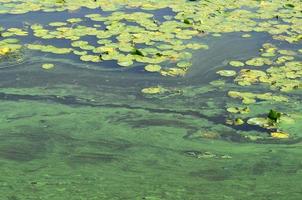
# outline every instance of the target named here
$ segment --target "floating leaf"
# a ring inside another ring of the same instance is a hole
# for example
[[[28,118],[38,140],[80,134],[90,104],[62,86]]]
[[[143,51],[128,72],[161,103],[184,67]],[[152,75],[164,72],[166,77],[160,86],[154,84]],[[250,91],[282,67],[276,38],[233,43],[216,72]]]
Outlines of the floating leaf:
[[[10,53],[11,49],[10,51],[10,48],[6,47],[0,47],[0,56],[3,56],[9,53]]]
[[[244,65],[244,63],[240,61],[232,61],[229,63],[231,66],[238,67],[243,67]]]
[[[156,86],[158,87],[150,87],[142,89],[142,93],[147,94],[158,94],[164,92],[164,89],[162,87]]]
[[[289,138],[289,134],[288,133],[280,132],[272,132],[271,135],[272,138],[279,139],[288,139]]]
[[[221,71],[217,71],[216,73],[222,76],[228,77],[235,76],[236,75],[236,71],[230,70],[219,70]]]
[[[159,72],[161,70],[161,66],[159,65],[147,65],[146,67],[145,65],[145,70],[151,72]]]
[[[42,66],[43,69],[48,70],[54,68],[54,64],[48,63],[44,64]]]

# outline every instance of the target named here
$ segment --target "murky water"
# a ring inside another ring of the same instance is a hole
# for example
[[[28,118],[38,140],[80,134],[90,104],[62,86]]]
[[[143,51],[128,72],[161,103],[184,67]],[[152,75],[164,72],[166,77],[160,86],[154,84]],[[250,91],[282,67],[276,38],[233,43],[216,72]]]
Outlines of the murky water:
[[[144,71],[144,64],[136,63],[131,67],[119,67],[115,61],[105,61],[100,63],[82,62],[76,55],[60,55],[38,52],[27,49],[22,50],[20,62],[11,58],[0,61],[0,199],[7,200],[69,199],[74,200],[113,199],[184,200],[237,200],[246,199],[269,200],[298,200],[302,198],[302,161],[301,136],[287,141],[269,139],[253,141],[248,139],[248,135],[269,135],[266,129],[249,125],[237,126],[225,124],[225,120],[230,114],[224,109],[230,104],[235,104],[227,95],[230,88],[235,90],[240,87],[232,82],[223,88],[210,82],[226,80],[217,75],[216,71],[225,69],[231,60],[245,60],[257,56],[264,43],[273,42],[270,34],[259,32],[251,32],[252,38],[243,38],[239,32],[222,34],[219,38],[209,34],[202,37],[194,37],[190,41],[200,42],[208,45],[209,49],[192,51],[192,65],[184,77],[171,77]],[[0,14],[0,25],[6,28],[21,27],[37,23],[46,24],[74,17],[82,17],[96,10],[82,9],[71,13],[66,12],[52,13],[36,12],[19,15]],[[46,40],[30,35],[25,37],[17,37],[22,44],[35,43],[51,44],[61,48],[70,45],[63,39]],[[162,94],[150,95],[142,94],[141,89],[158,85],[170,90]],[[160,21],[163,15],[174,14],[170,9],[155,11],[155,18]],[[297,49],[301,48],[301,42],[295,46],[282,41],[275,44],[279,47]],[[54,63],[56,68],[46,71],[40,67],[45,63]],[[250,91],[265,92],[266,88],[251,87]],[[96,44],[93,37],[86,37],[87,41]],[[285,103],[280,108],[295,109]],[[301,92],[294,97],[301,102]],[[94,25],[90,21],[81,24]],[[267,103],[267,108],[273,107]],[[296,58],[301,61],[301,56]]]

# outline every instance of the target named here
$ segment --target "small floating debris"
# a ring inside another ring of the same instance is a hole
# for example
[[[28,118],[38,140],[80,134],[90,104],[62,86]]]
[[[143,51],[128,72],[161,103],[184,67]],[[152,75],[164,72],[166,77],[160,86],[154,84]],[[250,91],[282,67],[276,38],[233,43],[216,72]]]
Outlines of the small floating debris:
[[[244,34],[240,37],[245,38],[250,38],[252,36],[249,34]]]
[[[200,159],[213,159],[211,158],[218,159],[230,159],[233,157],[231,156],[226,154],[218,155],[212,152],[208,151],[200,152],[202,151],[185,151],[184,153],[189,156],[194,157]]]
[[[243,119],[239,118],[235,118],[237,119],[228,119],[226,120],[226,124],[231,125],[239,126],[244,124],[245,123]]]
[[[200,154],[199,155],[198,153],[197,158],[216,158],[217,157],[216,154],[215,154],[211,152],[205,152]]]
[[[221,158],[224,159],[232,159],[232,156],[228,155],[222,155]]]
[[[250,108],[247,106],[243,107],[231,107],[227,108],[227,110],[228,112],[236,114],[237,113],[244,114],[248,114],[250,112]]]
[[[54,64],[48,63],[46,63],[42,65],[42,68],[46,70],[50,70],[50,69],[54,68]]]
[[[279,139],[288,139],[289,138],[289,134],[284,132],[272,132],[271,135],[272,138]]]
[[[157,94],[162,93],[166,90],[165,89],[159,86],[155,86],[157,87],[150,87],[142,89],[141,92],[145,94]]]

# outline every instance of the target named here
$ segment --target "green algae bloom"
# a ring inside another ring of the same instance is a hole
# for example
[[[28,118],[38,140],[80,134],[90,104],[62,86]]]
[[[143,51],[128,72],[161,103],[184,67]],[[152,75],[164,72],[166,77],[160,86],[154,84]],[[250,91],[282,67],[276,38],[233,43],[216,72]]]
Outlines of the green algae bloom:
[[[0,32],[0,127],[1,133],[0,150],[1,172],[6,175],[2,178],[0,190],[5,199],[74,199],[191,199],[261,199],[269,196],[276,199],[300,199],[301,165],[302,111],[301,101],[302,77],[301,47],[302,35],[301,0],[280,1],[226,0],[203,1],[195,0],[114,0],[110,1],[60,0],[0,0],[1,27]],[[23,175],[15,179],[16,174]]]

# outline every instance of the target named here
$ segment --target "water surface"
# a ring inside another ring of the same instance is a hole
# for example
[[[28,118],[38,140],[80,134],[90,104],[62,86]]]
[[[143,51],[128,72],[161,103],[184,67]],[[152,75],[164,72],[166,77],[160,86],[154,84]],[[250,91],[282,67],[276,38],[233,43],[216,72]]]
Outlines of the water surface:
[[[59,55],[22,49],[22,59],[18,62],[11,58],[0,61],[0,191],[1,199],[13,200],[64,199],[124,199],[172,200],[181,199],[232,200],[249,199],[266,200],[270,199],[287,200],[298,200],[302,198],[301,185],[302,181],[301,138],[297,137],[292,140],[265,140],[251,141],[239,134],[270,136],[266,129],[250,125],[236,126],[224,123],[229,114],[225,109],[230,104],[236,104],[227,95],[229,88],[235,90],[241,87],[232,82],[226,87],[216,87],[209,83],[213,81],[230,79],[220,77],[216,71],[228,68],[231,60],[245,60],[258,56],[263,44],[271,42],[282,48],[297,49],[301,48],[301,43],[293,45],[283,41],[275,42],[268,33],[251,31],[251,38],[242,38],[242,32],[224,33],[220,37],[210,34],[200,37],[195,37],[190,40],[208,45],[209,49],[192,51],[192,64],[185,76],[171,77],[145,71],[143,63],[136,63],[131,67],[119,67],[115,61],[106,61],[99,63],[83,62],[75,55]],[[0,18],[0,25],[6,28],[26,26],[37,23],[46,24],[74,17],[82,18],[87,14],[97,12],[93,9],[83,8],[74,12],[32,12],[18,15],[2,14]],[[68,47],[69,42],[63,39],[44,40],[30,34],[25,37],[18,37],[21,44],[36,43],[50,44],[59,47]],[[159,86],[170,89],[165,94],[146,95],[141,92],[143,88]],[[163,15],[174,15],[170,8],[157,11],[146,11],[155,14],[156,20],[163,21]],[[56,68],[46,71],[40,67],[45,63],[54,63]],[[266,87],[257,88],[252,86],[250,91],[267,91]],[[301,102],[301,91],[295,95],[297,102]],[[86,37],[87,41],[95,44],[95,37]],[[88,20],[80,23],[91,26],[95,23]],[[98,10],[101,14],[106,15],[111,13]],[[140,9],[130,9],[125,12],[134,12]],[[268,109],[274,105],[267,104]],[[263,106],[261,102],[255,106]],[[168,63],[167,68],[174,64]],[[301,55],[296,59],[301,61]],[[220,133],[216,138],[214,133]],[[299,110],[300,103],[295,109]],[[284,104],[280,108],[288,106]]]

